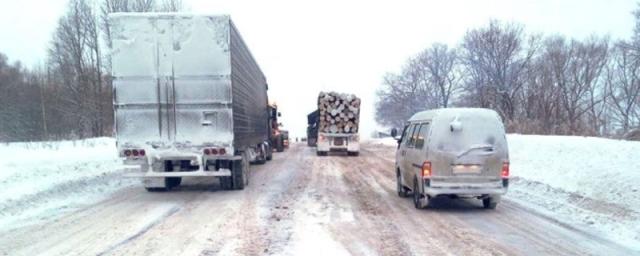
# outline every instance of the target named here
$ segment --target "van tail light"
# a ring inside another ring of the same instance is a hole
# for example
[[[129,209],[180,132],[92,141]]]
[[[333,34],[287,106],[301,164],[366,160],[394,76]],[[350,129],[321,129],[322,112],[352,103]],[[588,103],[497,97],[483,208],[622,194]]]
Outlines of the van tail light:
[[[431,162],[429,161],[425,161],[422,165],[422,177],[425,178],[431,177],[432,173],[432,169]]]
[[[509,168],[509,162],[505,161],[506,162],[503,162],[501,173],[501,177],[504,178],[508,178],[509,176],[510,169]]]

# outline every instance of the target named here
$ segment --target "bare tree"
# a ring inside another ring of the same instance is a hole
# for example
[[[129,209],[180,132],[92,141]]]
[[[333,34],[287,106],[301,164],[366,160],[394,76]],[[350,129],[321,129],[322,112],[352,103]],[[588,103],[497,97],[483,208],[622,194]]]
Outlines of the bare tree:
[[[631,128],[640,126],[640,59],[636,58],[635,50],[628,42],[619,42],[613,49],[613,55],[611,63],[607,70],[607,78],[606,82],[609,94],[611,98],[608,105],[612,108],[611,116],[620,130],[620,134],[627,133]]]
[[[471,30],[466,33],[462,44],[464,60],[470,80],[466,82],[470,91],[475,91],[474,96],[478,97],[478,106],[494,108],[507,120],[513,120],[516,113],[516,97],[523,84],[523,74],[534,55],[537,49],[538,37],[531,37],[526,41],[523,26],[510,23],[501,23],[493,19],[487,27]]]
[[[180,11],[184,9],[183,1],[181,0],[163,0],[159,8],[159,11],[164,12],[176,12]]]
[[[450,49],[447,45],[438,43],[433,45],[418,56],[418,68],[423,69],[425,73],[424,78],[424,86],[427,91],[433,91],[438,101],[437,107],[448,107],[452,95],[459,85],[462,75],[458,67],[458,57],[455,49]]]
[[[105,107],[111,99],[104,99],[104,88],[98,25],[94,11],[87,0],[70,0],[68,13],[60,19],[53,40],[49,53],[49,63],[54,70],[56,82],[66,87],[67,91],[63,98],[67,104],[66,113],[68,117],[76,122],[80,126],[76,131],[79,136],[102,136],[105,131],[105,122],[112,121],[102,116]]]

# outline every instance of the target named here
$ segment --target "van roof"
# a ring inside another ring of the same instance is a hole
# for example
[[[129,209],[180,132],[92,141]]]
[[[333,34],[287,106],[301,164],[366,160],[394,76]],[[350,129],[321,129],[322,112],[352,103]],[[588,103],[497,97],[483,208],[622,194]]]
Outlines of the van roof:
[[[408,120],[409,122],[418,121],[429,120],[433,120],[437,116],[451,116],[463,114],[470,114],[484,116],[498,116],[499,120],[500,118],[496,111],[491,109],[481,108],[442,108],[436,109],[423,111],[416,113]]]

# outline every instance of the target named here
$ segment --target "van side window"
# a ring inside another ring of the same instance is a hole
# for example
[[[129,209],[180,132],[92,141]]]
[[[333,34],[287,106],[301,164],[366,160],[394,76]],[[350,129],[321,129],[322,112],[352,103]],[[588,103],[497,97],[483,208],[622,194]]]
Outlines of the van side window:
[[[403,139],[402,143],[407,147],[411,145],[412,135],[415,129],[416,125],[415,124],[411,124],[406,130],[405,128],[405,134],[403,135]]]
[[[419,132],[416,139],[415,146],[416,148],[421,149],[423,148],[428,135],[429,127],[429,123],[423,123],[420,127]]]
[[[416,139],[417,139],[420,128],[420,124],[415,124],[415,129],[414,129],[408,144],[407,146],[410,147],[415,147]]]

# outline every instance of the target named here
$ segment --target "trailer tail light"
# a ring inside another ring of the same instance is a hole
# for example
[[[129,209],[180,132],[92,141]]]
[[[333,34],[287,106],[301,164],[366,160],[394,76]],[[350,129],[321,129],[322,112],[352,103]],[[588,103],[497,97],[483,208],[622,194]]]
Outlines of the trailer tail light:
[[[222,155],[226,154],[226,150],[223,148],[205,148],[203,151],[204,154],[207,155],[218,155],[218,154]]]
[[[429,161],[425,161],[422,165],[422,176],[423,178],[427,178],[431,176],[432,174],[432,169],[431,162]]]
[[[510,171],[509,166],[509,162],[505,161],[502,166],[501,175],[502,178],[508,178],[509,176]]]
[[[135,158],[142,157],[146,156],[146,151],[143,149],[127,149],[123,151],[123,155],[128,158]]]

